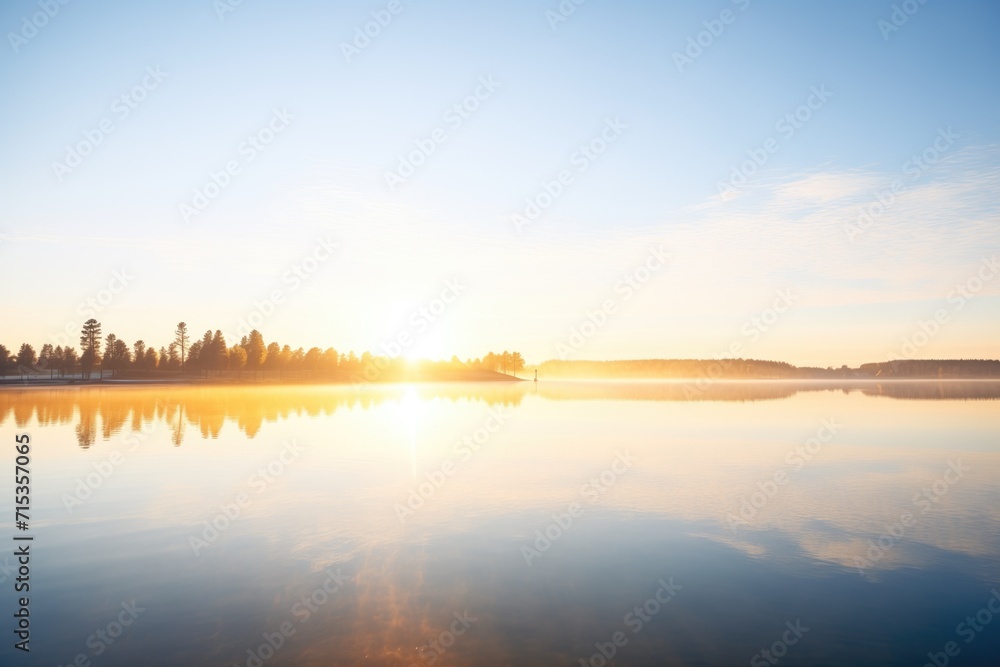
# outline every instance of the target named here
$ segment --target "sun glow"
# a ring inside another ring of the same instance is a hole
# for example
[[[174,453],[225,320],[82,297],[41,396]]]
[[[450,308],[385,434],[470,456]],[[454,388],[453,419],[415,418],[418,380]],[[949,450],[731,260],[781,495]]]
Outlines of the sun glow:
[[[411,345],[402,352],[401,357],[411,363],[420,360],[445,360],[451,357],[448,354],[442,338],[440,334],[434,331],[428,331],[418,339],[414,339]]]
[[[418,395],[414,386],[407,385],[397,407],[400,420],[405,429],[408,440],[412,478],[416,478],[416,462],[417,456],[416,439],[417,429],[423,415],[424,406]]]

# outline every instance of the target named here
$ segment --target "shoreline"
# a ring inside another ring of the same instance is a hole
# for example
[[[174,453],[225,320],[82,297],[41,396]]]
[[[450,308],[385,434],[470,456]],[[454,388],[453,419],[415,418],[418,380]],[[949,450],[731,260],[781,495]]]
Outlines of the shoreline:
[[[206,378],[94,379],[90,380],[56,379],[0,380],[0,391],[14,389],[37,388],[101,388],[180,387],[256,386],[263,387],[288,386],[316,386],[320,385],[343,387],[387,386],[405,384],[442,384],[457,383],[491,385],[510,383],[533,383],[532,379],[508,376],[492,378],[408,378],[367,381],[354,381],[339,379],[298,379],[292,378],[235,380]],[[834,386],[843,386],[867,384],[933,383],[957,383],[1000,382],[1000,377],[959,377],[945,378],[919,377],[907,378],[896,377],[892,378],[721,378],[709,381],[709,384],[823,384]],[[596,383],[680,384],[704,382],[704,378],[643,378],[621,377],[617,378],[555,377],[538,381],[565,383],[577,382]]]
[[[202,386],[268,386],[291,385],[327,385],[350,386],[382,385],[412,383],[436,383],[459,382],[490,384],[530,381],[522,378],[495,373],[487,375],[478,373],[467,376],[442,374],[436,377],[398,377],[370,380],[354,380],[345,378],[327,377],[306,378],[302,377],[194,377],[190,376],[171,378],[166,377],[104,378],[81,379],[77,378],[0,378],[0,390],[7,388],[46,387],[54,388],[59,387],[122,387],[167,386],[189,387]]]

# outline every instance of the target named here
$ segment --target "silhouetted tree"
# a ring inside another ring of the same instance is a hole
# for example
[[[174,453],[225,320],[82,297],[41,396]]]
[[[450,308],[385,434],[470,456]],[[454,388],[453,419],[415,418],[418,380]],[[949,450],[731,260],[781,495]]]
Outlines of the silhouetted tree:
[[[249,334],[243,347],[245,348],[247,360],[246,367],[251,370],[256,370],[262,367],[269,348],[265,348],[264,340],[260,332],[254,329]]]
[[[273,370],[279,368],[280,358],[280,352],[281,348],[277,342],[272,342],[267,347],[265,358],[263,363],[263,367],[268,370]]]
[[[85,378],[89,379],[94,366],[100,362],[101,330],[101,324],[92,318],[84,323],[81,334],[81,347],[83,352],[80,361],[82,370]]]
[[[339,353],[332,347],[324,351],[321,362],[321,366],[324,371],[332,374],[338,370],[339,362]]]
[[[211,358],[210,363],[212,369],[219,370],[225,370],[228,363],[228,350],[223,336],[221,330],[216,330],[211,342]]]
[[[181,369],[181,361],[178,352],[178,344],[175,342],[169,345],[166,356],[167,362],[167,368],[171,370],[177,370]]]
[[[167,348],[167,355],[160,360],[160,368],[173,371],[179,370],[181,366],[181,358],[177,351],[177,343],[171,343]]]
[[[279,354],[279,360],[278,364],[280,369],[288,369],[291,364],[293,354],[289,345],[284,345]]]
[[[360,361],[353,350],[341,359],[340,366],[341,368],[346,374],[351,375],[358,373],[361,367]]]
[[[212,332],[208,329],[200,340],[196,340],[191,346],[189,352],[187,365],[191,368],[197,368],[207,370],[212,368],[213,360]]]
[[[65,368],[65,361],[64,352],[62,346],[56,346],[49,358],[49,366],[57,371],[61,376],[64,372]]]
[[[143,367],[145,360],[146,345],[144,341],[140,339],[133,344],[134,358],[134,363],[137,368]]]
[[[512,372],[515,377],[517,376],[517,372],[523,370],[525,366],[525,362],[521,354],[515,351],[516,352],[511,353],[511,368]]]
[[[124,341],[118,338],[112,333],[107,336],[105,349],[104,364],[111,369],[113,378],[123,368],[127,365],[130,360],[130,352],[128,346]]]
[[[114,350],[114,354],[119,368],[127,367],[132,362],[132,354],[126,342],[121,339],[115,341]]]
[[[23,370],[34,366],[37,361],[36,353],[33,347],[27,343],[22,344],[18,353],[16,361],[19,368]]]
[[[175,343],[180,347],[180,367],[183,368],[185,363],[185,356],[188,340],[188,330],[185,322],[179,322],[175,331]]]
[[[230,348],[228,356],[228,370],[241,370],[246,366],[247,360],[247,353],[245,348],[241,345],[235,345]]]
[[[52,359],[54,352],[53,346],[48,343],[42,345],[41,349],[38,356],[38,364],[43,368],[50,368],[52,365]]]
[[[500,366],[500,361],[495,353],[489,351],[483,358],[482,367],[484,370],[497,371]]]
[[[205,367],[206,352],[205,354],[204,343],[202,340],[197,340],[189,347],[187,355],[187,365],[189,369],[199,369]]]
[[[317,347],[312,347],[306,353],[303,362],[303,368],[307,370],[314,371],[319,370],[322,357],[322,351]]]
[[[4,346],[0,344],[0,375],[6,375],[13,365],[13,360],[9,350]]]
[[[76,348],[68,347],[63,348],[62,359],[62,372],[65,374],[74,374],[80,361]]]

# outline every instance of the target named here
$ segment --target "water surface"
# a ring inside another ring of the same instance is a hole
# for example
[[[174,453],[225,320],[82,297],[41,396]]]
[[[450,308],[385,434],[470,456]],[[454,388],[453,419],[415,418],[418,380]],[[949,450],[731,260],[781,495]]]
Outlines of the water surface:
[[[82,655],[94,665],[669,665],[774,664],[819,665],[923,665],[953,642],[949,665],[988,665],[1000,654],[1000,615],[988,610],[1000,580],[1000,382],[797,383],[717,382],[701,388],[684,382],[544,382],[488,385],[41,388],[0,390],[0,436],[11,445],[16,432],[33,437],[32,652],[22,657],[7,640],[0,649],[2,664],[65,665]],[[13,614],[12,558],[0,556],[4,618]],[[0,502],[7,534],[13,533],[11,487]]]

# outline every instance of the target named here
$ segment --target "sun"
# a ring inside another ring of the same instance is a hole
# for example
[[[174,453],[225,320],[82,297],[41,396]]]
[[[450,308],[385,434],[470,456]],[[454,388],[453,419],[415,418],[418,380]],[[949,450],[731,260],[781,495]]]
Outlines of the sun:
[[[413,317],[420,305],[420,301],[416,299],[403,299],[395,301],[385,312],[381,331],[394,332],[384,338],[387,343],[381,347],[381,353],[400,358],[411,363],[420,360],[439,360],[451,358],[453,353],[449,351],[438,327],[440,323],[434,322],[429,324],[424,320],[414,324]]]
[[[403,359],[410,363],[420,360],[440,360],[450,358],[444,345],[442,338],[437,332],[432,331],[428,331],[413,339],[412,344],[405,348],[401,354]]]

